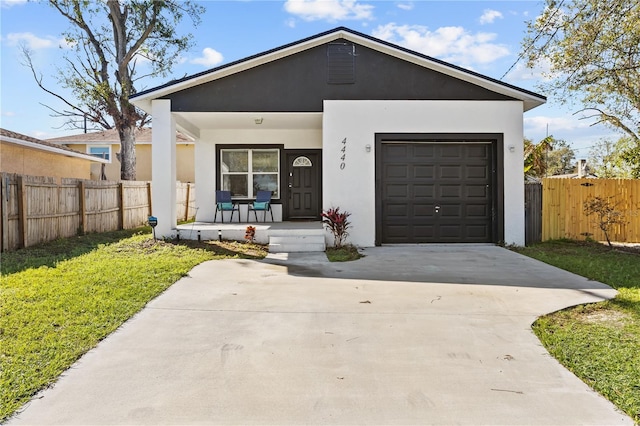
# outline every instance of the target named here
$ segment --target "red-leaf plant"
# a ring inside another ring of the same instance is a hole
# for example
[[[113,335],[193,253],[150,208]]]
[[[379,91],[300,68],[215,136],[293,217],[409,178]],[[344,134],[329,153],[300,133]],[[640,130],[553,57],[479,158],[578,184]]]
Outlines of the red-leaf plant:
[[[252,243],[256,240],[255,239],[256,228],[252,226],[247,226],[245,236],[244,238],[246,239],[248,243]]]
[[[348,219],[348,217],[352,214],[348,212],[340,212],[340,207],[335,207],[323,212],[322,214],[323,222],[332,233],[334,237],[334,244],[336,248],[342,247],[345,242],[348,235],[347,229],[351,228]]]

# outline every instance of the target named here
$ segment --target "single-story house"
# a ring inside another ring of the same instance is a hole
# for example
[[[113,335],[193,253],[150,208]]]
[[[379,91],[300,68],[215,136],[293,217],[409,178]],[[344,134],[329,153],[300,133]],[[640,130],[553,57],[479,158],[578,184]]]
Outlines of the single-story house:
[[[546,97],[346,28],[341,27],[139,93],[131,98],[133,103],[153,116],[153,211],[159,222],[156,232],[164,236],[175,234],[175,190],[176,170],[175,128],[194,138],[197,221],[214,222],[215,189],[230,190],[236,202],[249,203],[260,189],[273,191],[275,221],[320,220],[322,211],[334,206],[351,213],[349,242],[362,246],[396,243],[495,243],[524,245],[523,113],[546,102]]]
[[[25,175],[55,177],[58,181],[62,178],[91,179],[91,169],[94,164],[100,165],[108,161],[86,154],[77,152],[71,149],[5,129],[0,129],[0,171]]]
[[[121,172],[121,164],[116,154],[120,152],[120,140],[116,128],[104,131],[84,133],[48,139],[46,140],[51,143],[65,146],[74,150],[108,160],[108,162],[103,166],[97,164],[92,167],[91,173],[92,179],[116,181],[120,180]],[[176,136],[176,178],[182,182],[194,182],[195,177],[194,166],[194,147],[193,140],[178,132]],[[152,180],[151,163],[151,128],[144,128],[135,130],[136,146],[136,179],[140,181],[148,181]]]

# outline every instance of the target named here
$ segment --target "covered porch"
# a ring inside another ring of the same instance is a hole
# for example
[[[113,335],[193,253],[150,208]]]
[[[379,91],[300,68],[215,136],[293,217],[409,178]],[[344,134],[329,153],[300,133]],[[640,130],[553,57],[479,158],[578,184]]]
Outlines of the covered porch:
[[[227,240],[244,241],[248,226],[256,227],[255,242],[262,244],[269,244],[269,252],[285,252],[324,251],[326,247],[326,240],[322,222],[318,221],[286,221],[282,222],[234,222],[230,223],[210,222],[199,222],[177,225],[177,237],[181,239],[205,241],[210,240]]]

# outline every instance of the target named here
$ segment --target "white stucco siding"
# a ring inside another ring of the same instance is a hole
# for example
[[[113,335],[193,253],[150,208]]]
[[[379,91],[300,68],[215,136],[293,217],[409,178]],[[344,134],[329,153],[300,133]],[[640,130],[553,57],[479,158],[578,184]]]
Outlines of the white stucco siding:
[[[325,101],[323,120],[323,208],[338,207],[352,213],[349,242],[362,246],[373,246],[375,242],[375,133],[501,133],[504,137],[504,237],[506,244],[524,245],[524,200],[522,163],[523,143],[523,103],[519,101]],[[340,169],[343,143],[346,137],[344,167]],[[371,146],[371,151],[367,152],[366,145]]]
[[[176,212],[176,124],[171,114],[171,100],[158,99],[152,101],[152,114],[154,118],[154,126],[152,134],[152,214],[158,218],[158,224],[156,228],[156,236],[161,237],[173,237],[177,225]]]
[[[215,186],[217,169],[216,160],[216,145],[222,144],[255,145],[283,145],[285,149],[320,149],[322,145],[322,134],[321,129],[203,129],[200,133],[200,139],[195,142],[195,171],[196,183],[197,221],[213,222],[215,214]],[[282,206],[278,203],[273,205],[274,220],[282,221]],[[243,221],[246,217],[246,206],[241,206],[241,215]],[[285,185],[281,181],[281,188]]]

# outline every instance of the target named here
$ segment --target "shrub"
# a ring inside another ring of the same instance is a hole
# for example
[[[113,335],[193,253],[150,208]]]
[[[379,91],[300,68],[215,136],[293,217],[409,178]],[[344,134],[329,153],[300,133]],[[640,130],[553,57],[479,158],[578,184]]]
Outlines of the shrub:
[[[594,222],[603,232],[610,248],[612,245],[610,239],[609,232],[614,225],[623,224],[625,223],[623,212],[615,209],[619,203],[612,203],[611,199],[612,197],[606,199],[601,197],[596,196],[588,199],[583,203],[584,212],[588,216],[595,215],[596,219]]]
[[[254,226],[247,226],[244,238],[246,239],[248,243],[252,243],[255,241],[255,237],[256,229]]]
[[[347,218],[352,214],[348,212],[340,212],[340,207],[335,207],[323,212],[322,214],[323,222],[333,235],[334,237],[334,246],[338,248],[342,247],[345,242],[348,235],[347,229],[351,226]]]

